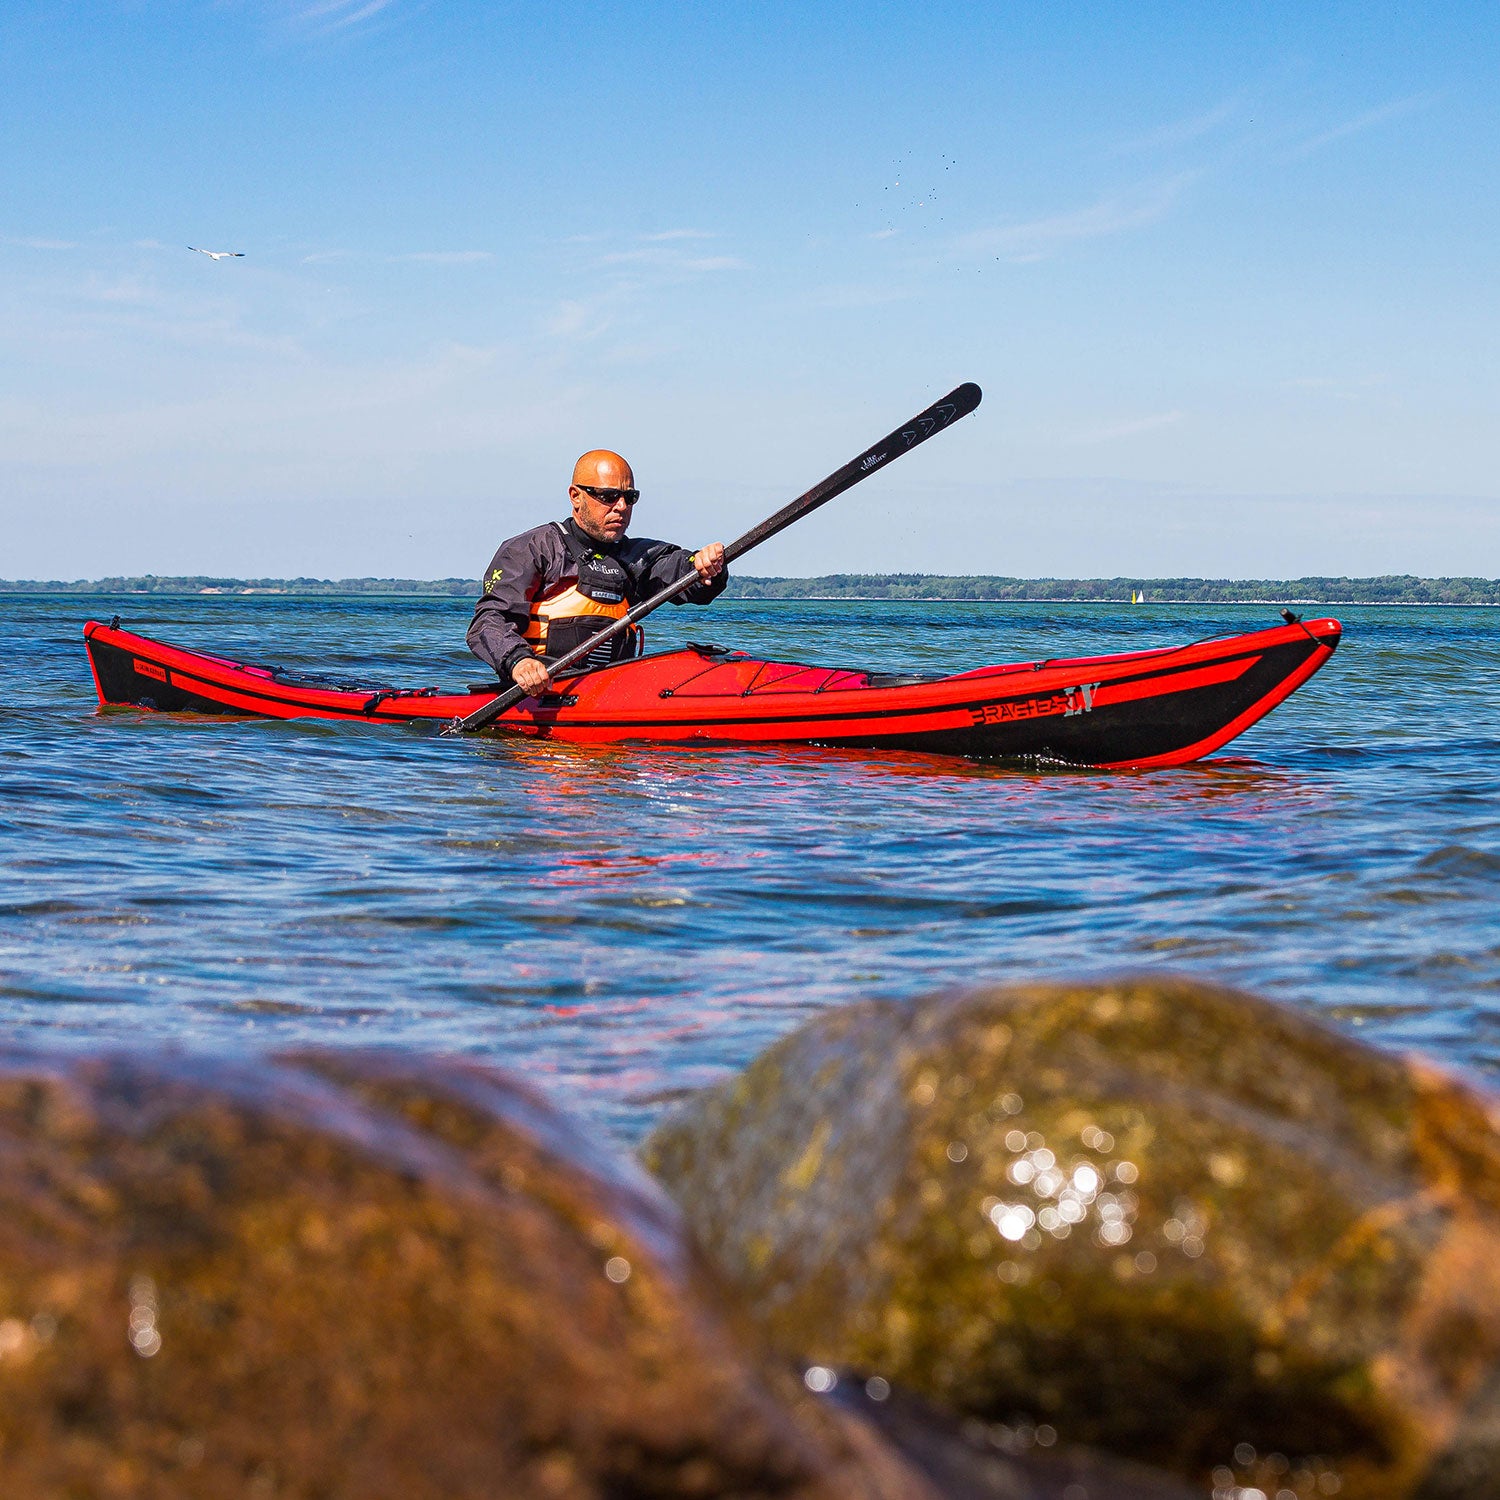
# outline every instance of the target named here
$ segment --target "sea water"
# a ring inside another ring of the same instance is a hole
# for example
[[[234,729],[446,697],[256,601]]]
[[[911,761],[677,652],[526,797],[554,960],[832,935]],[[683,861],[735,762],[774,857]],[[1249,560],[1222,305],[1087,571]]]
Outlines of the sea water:
[[[1414,1048],[1493,1077],[1500,1060],[1500,611],[1319,606],[1345,621],[1344,645],[1310,684],[1219,755],[1190,768],[1134,773],[1041,770],[916,755],[809,748],[577,747],[361,724],[210,719],[98,710],[79,629],[90,614],[167,640],[243,659],[399,683],[458,686],[487,674],[464,650],[465,600],[379,597],[0,595],[0,1025],[12,1040],[45,1046],[263,1050],[332,1045],[460,1054],[520,1071],[605,1131],[630,1141],[684,1093],[734,1069],[813,1012],[868,996],[904,998],[954,986],[1165,971],[1267,993],[1389,1048]],[[1277,624],[1273,607],[722,601],[710,610],[664,609],[648,625],[653,648],[691,637],[794,660],[895,671],[943,671],[1038,657],[1134,650]]]

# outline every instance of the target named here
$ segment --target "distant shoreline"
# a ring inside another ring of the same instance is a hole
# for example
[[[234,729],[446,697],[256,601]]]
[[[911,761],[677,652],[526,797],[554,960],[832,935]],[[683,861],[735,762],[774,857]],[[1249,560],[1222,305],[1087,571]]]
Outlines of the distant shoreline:
[[[1048,604],[1091,603],[1302,605],[1500,606],[1500,580],[1471,577],[1422,578],[1407,574],[1370,577],[1305,577],[1292,580],[1175,578],[1025,579],[990,575],[840,574],[811,578],[733,577],[725,599],[824,602],[1025,603]],[[75,595],[80,597],[258,595],[478,598],[478,581],[465,578],[423,580],[368,577],[336,580],[301,577],[289,579],[146,575],[85,580],[0,580],[0,595]]]

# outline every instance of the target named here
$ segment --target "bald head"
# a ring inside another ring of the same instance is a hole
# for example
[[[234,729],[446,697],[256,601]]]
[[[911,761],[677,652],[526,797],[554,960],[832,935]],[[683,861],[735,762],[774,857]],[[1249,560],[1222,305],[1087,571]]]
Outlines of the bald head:
[[[604,488],[628,488],[634,485],[633,473],[629,464],[621,455],[609,450],[592,450],[580,456],[575,465],[571,481],[573,485],[588,485]]]
[[[574,521],[585,534],[599,542],[615,542],[625,534],[631,517],[631,506],[620,499],[602,500],[589,491],[634,491],[635,481],[631,467],[621,455],[609,450],[592,450],[579,457],[574,468],[569,493]]]

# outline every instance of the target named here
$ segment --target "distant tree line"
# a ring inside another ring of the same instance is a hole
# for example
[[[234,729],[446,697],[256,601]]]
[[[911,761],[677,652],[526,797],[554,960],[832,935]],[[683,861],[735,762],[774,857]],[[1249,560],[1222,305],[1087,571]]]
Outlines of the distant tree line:
[[[1500,605],[1500,580],[1471,577],[1422,578],[1407,574],[1370,577],[1306,577],[1292,580],[1175,578],[1029,579],[985,575],[959,576],[901,573],[897,574],[836,574],[813,578],[732,577],[725,597],[747,599],[822,599],[1129,603],[1134,597],[1157,603],[1233,603],[1237,602]],[[0,593],[106,595],[148,594],[277,593],[300,595],[405,595],[475,598],[479,592],[478,581],[465,578],[426,580],[363,577],[336,580],[302,577],[287,579],[148,575],[71,581],[0,581]]]
[[[1293,580],[1176,578],[1030,579],[982,575],[958,576],[916,574],[838,574],[815,578],[732,578],[727,596],[766,599],[826,598],[1020,602],[1109,602],[1210,603],[1260,602],[1301,603],[1500,604],[1500,580],[1477,578],[1422,578],[1410,575],[1370,577],[1305,577]]]
[[[463,578],[424,580],[362,577],[335,580],[306,577],[246,579],[196,575],[174,576],[147,575],[134,577],[115,576],[94,580],[0,581],[0,593],[59,593],[93,595],[133,594],[272,593],[342,596],[361,594],[397,594],[478,597],[478,580]]]

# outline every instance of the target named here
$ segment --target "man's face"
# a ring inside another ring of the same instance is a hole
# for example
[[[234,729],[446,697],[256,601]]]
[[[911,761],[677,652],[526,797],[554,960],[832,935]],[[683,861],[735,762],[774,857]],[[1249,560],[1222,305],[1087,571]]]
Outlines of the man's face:
[[[600,491],[634,491],[635,481],[629,465],[615,455],[599,456],[591,462],[581,461],[574,474],[569,494],[574,519],[580,530],[596,541],[610,544],[625,536],[631,517],[632,506],[626,497],[593,493]]]

